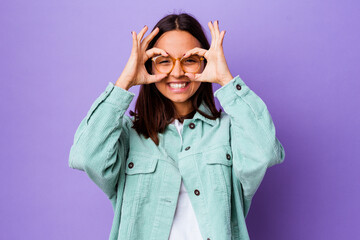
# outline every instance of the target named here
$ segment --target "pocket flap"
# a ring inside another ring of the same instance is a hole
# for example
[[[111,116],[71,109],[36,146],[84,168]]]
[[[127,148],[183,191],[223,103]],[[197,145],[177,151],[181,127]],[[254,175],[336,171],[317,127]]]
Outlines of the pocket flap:
[[[159,159],[155,157],[149,157],[141,155],[133,155],[127,159],[126,168],[125,173],[129,175],[143,173],[151,173],[155,171],[157,164]]]
[[[231,166],[232,164],[232,158],[233,160],[232,152],[230,146],[225,145],[227,146],[222,146],[214,148],[213,149],[208,151],[204,154],[205,162],[208,164],[220,164],[228,166]]]

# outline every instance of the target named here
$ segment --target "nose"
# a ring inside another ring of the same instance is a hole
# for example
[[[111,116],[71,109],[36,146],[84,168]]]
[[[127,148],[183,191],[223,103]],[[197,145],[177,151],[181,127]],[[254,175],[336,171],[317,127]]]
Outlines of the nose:
[[[174,64],[174,67],[170,73],[171,76],[178,78],[184,75],[185,74],[181,66],[180,60],[178,59],[177,59]]]

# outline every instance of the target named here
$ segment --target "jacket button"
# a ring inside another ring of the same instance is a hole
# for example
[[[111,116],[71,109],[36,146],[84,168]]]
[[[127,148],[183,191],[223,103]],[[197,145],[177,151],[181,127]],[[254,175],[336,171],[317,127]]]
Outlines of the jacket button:
[[[128,165],[129,168],[133,168],[134,165],[133,162],[130,162]]]
[[[190,123],[189,126],[192,130],[193,129],[195,128],[195,124],[194,123]]]
[[[241,90],[241,85],[239,84],[236,85],[237,90]]]
[[[196,196],[200,195],[200,191],[196,189],[194,191],[195,195],[198,195]]]
[[[189,146],[185,148],[185,151],[188,151],[190,148],[190,146]]]
[[[230,154],[226,154],[227,161],[228,160],[232,159],[231,158]]]
[[[207,238],[207,240],[210,240],[210,238]]]

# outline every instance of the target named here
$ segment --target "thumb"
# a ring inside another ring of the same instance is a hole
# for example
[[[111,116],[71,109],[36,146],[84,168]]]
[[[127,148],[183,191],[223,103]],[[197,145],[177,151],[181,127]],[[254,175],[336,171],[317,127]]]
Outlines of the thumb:
[[[187,73],[184,74],[192,81],[201,81],[201,78],[202,74]]]
[[[195,79],[195,74],[191,73],[185,73],[185,77],[186,76],[192,81],[196,80]]]
[[[158,74],[154,75],[150,75],[148,79],[149,79],[149,83],[159,82],[160,81],[166,77],[167,77],[167,74]]]

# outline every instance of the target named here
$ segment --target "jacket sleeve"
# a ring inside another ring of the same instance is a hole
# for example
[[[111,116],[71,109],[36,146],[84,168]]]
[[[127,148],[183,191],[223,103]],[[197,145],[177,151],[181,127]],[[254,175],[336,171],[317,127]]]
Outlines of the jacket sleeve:
[[[255,94],[244,82],[238,75],[228,83],[217,90],[214,94],[218,99],[225,112],[229,115],[231,127],[230,128],[231,142],[230,142],[233,155],[233,171],[240,182],[243,189],[243,196],[245,203],[245,214],[246,216],[250,206],[251,200],[259,186],[265,174],[267,168],[277,164],[282,163],[285,157],[285,152],[283,146],[277,138],[275,132],[275,128],[270,114],[265,104],[260,97]]]
[[[134,94],[114,85],[110,81],[105,91],[95,100],[86,116],[81,122],[76,131],[73,143],[70,150],[69,159],[69,167],[83,171],[97,184],[110,199],[116,194],[116,185],[118,181],[121,165],[123,165],[127,155],[129,142],[128,130],[131,125],[131,121],[129,117],[124,115],[134,96]]]

